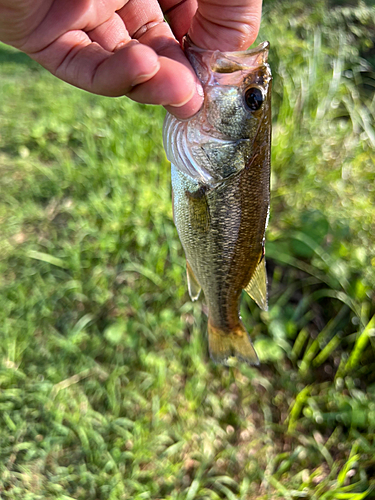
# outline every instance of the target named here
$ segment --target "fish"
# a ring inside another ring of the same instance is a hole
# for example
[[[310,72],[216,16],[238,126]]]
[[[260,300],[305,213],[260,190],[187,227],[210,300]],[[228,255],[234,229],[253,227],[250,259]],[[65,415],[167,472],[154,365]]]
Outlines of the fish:
[[[204,102],[197,114],[186,120],[180,120],[167,112],[163,128],[163,141],[167,158],[171,163],[173,218],[186,258],[187,280],[189,295],[194,302],[203,290],[208,309],[208,344],[210,356],[214,362],[228,365],[233,357],[253,365],[259,364],[259,359],[240,316],[240,305],[242,290],[246,291],[262,310],[267,310],[267,279],[265,263],[265,231],[268,223],[270,198],[271,104],[272,74],[268,63],[269,43],[265,42],[247,51],[227,52],[198,48],[187,35],[183,41],[184,52],[199,78],[204,91]]]

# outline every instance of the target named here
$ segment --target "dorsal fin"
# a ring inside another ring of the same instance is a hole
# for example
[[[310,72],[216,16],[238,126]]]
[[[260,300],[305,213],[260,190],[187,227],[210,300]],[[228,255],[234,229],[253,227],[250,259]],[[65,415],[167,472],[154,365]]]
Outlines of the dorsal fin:
[[[248,284],[245,288],[245,290],[249,295],[257,304],[260,308],[266,311],[268,310],[267,283],[267,278],[264,255],[263,255],[254,272]]]

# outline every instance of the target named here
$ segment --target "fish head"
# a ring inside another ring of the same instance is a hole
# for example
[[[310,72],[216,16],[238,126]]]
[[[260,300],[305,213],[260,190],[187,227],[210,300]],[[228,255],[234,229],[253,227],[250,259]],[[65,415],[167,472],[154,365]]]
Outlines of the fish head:
[[[269,42],[265,42],[253,49],[240,52],[225,52],[204,50],[193,45],[187,36],[184,41],[184,50],[197,75],[201,82],[204,90],[204,104],[194,121],[199,121],[201,130],[208,135],[230,141],[245,139],[251,141],[255,139],[260,125],[269,118],[271,90],[271,73],[268,61]]]
[[[180,120],[167,113],[163,132],[164,144],[168,159],[182,172],[201,184],[214,187],[227,178],[243,170],[255,157],[269,155],[271,123],[271,73],[268,61],[269,42],[264,42],[254,49],[238,52],[226,52],[206,50],[195,46],[187,35],[183,43],[184,51],[201,82],[204,92],[204,102],[197,114],[186,120]]]

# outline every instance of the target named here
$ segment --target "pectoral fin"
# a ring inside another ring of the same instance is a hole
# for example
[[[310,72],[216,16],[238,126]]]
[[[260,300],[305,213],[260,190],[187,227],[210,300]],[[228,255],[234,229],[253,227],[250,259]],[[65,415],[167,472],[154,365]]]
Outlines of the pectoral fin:
[[[210,224],[210,218],[209,207],[207,201],[206,195],[207,187],[202,185],[196,190],[192,192],[192,191],[185,190],[185,195],[188,201],[190,221],[193,227],[204,232],[208,231]]]
[[[198,299],[201,289],[201,287],[192,270],[190,265],[188,261],[186,261],[187,278],[188,284],[188,289],[190,297],[192,301],[196,301]]]
[[[257,266],[253,275],[248,284],[245,288],[245,290],[249,295],[257,304],[260,308],[266,311],[268,310],[267,289],[267,277],[265,263],[265,259],[263,255],[261,260]]]

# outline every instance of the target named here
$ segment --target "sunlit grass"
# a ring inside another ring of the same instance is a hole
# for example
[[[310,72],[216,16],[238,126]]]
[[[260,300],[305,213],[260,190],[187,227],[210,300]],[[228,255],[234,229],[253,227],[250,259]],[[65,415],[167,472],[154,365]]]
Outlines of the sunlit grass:
[[[294,4],[269,6],[260,36],[271,40],[274,81],[274,110],[272,206],[266,249],[270,289],[270,311],[262,313],[248,297],[243,297],[242,317],[254,340],[262,363],[259,369],[241,365],[229,368],[213,365],[208,356],[203,301],[192,304],[187,295],[184,257],[172,219],[169,166],[161,144],[163,110],[135,104],[125,99],[108,99],[92,96],[59,82],[22,55],[0,46],[0,498],[16,500],[62,499],[102,500],[115,499],[322,499],[326,500],[374,498],[375,454],[375,426],[374,285],[375,281],[374,118],[373,75],[362,59],[371,43],[372,10],[363,5],[356,15],[349,10],[324,16],[324,4],[311,7]],[[352,34],[357,17],[362,15],[355,40]],[[343,18],[353,23],[344,29]]]

